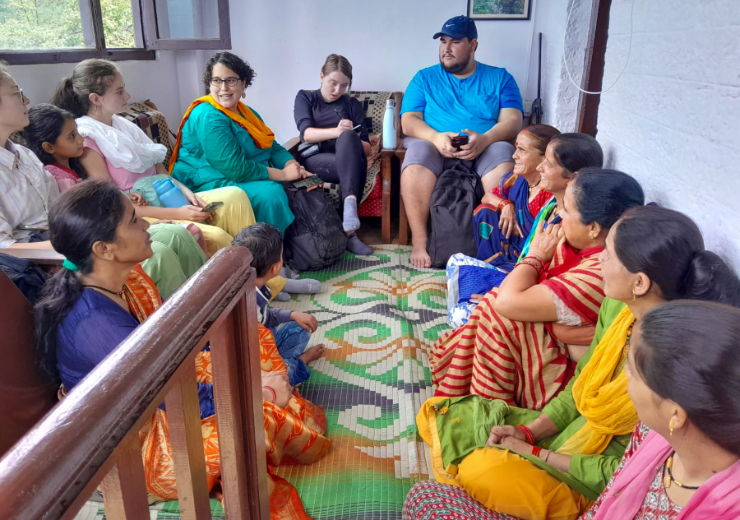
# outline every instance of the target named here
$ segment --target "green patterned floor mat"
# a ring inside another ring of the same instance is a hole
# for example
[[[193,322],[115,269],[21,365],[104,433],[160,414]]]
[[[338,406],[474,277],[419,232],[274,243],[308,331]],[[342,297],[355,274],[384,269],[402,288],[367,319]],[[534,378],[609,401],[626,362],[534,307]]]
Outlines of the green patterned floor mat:
[[[418,268],[411,266],[409,246],[374,246],[375,254],[364,257],[346,254],[331,267],[320,271],[304,273],[303,277],[322,281],[322,292],[315,295],[294,295],[292,301],[272,304],[283,309],[312,313],[319,320],[319,328],[312,336],[310,345],[324,343],[327,348],[325,356],[311,364],[312,377],[300,387],[302,394],[311,401],[323,407],[327,416],[327,436],[332,439],[332,450],[321,460],[311,466],[282,466],[277,473],[296,486],[308,514],[317,520],[400,520],[403,501],[410,487],[431,474],[427,451],[417,438],[415,416],[421,405],[433,393],[427,355],[435,340],[447,329],[445,271]],[[151,519],[179,519],[179,510],[176,501],[151,506]],[[102,504],[89,503],[89,516],[79,516],[74,520],[100,520],[104,518]],[[224,518],[220,503],[211,500],[215,518]]]
[[[314,374],[300,389],[305,398],[324,407],[333,448],[326,458],[310,466],[280,467],[278,473],[296,486],[309,515],[316,519],[400,519],[403,500],[412,484],[430,476],[430,470],[424,445],[417,440],[415,417],[420,405],[433,392],[427,358],[429,350],[442,331],[447,331],[445,271],[414,268],[410,263],[410,248],[401,246],[376,246],[374,255],[365,257],[348,254],[330,268],[304,275],[323,282],[323,291],[316,295],[296,295],[292,301],[275,305],[285,309],[311,312],[320,322],[310,344],[326,343],[327,355],[310,365]]]

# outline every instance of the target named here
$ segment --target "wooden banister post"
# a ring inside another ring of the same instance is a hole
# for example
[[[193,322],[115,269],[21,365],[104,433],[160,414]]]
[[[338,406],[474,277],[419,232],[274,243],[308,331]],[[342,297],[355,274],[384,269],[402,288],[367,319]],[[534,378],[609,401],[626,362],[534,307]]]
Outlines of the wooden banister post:
[[[218,429],[225,511],[229,519],[269,520],[269,495],[266,463],[264,422],[262,410],[259,344],[254,309],[255,327],[248,327],[247,313],[249,308],[248,300],[255,302],[254,270],[252,270],[245,295],[241,297],[222,325],[211,338],[215,409]],[[240,392],[245,393],[240,400]]]
[[[257,317],[257,307],[255,286],[250,285],[250,289],[236,306],[234,316],[237,321],[238,340],[237,347],[242,400],[241,404],[243,422],[241,430],[247,450],[247,459],[255,462],[248,466],[248,481],[252,487],[250,495],[252,519],[269,520],[269,498],[263,404],[261,378],[262,374],[259,350],[259,335]],[[249,284],[253,281],[255,275],[253,271]]]
[[[145,479],[138,432],[131,432],[126,435],[119,448],[116,464],[101,482],[106,518],[110,520],[137,520],[149,518],[149,512]]]
[[[194,361],[183,363],[182,375],[175,386],[168,394],[165,400],[170,442],[177,485],[180,513],[182,520],[208,520],[212,519],[206,474],[205,461],[195,366]]]

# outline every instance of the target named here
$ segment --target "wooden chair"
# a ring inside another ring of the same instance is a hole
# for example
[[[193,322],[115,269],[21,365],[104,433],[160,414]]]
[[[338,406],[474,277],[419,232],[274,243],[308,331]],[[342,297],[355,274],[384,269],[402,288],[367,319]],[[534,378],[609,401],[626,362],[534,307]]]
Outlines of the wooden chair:
[[[211,519],[195,371],[195,358],[207,341],[211,346],[215,405],[220,449],[225,511],[228,519],[269,519],[268,489],[263,416],[254,269],[250,267],[251,253],[242,247],[223,248],[154,314],[66,396],[0,460],[0,519],[72,519],[95,489],[101,485],[107,518],[137,520],[150,517],[138,434],[161,402],[165,400],[182,519]]]
[[[369,168],[365,189],[358,211],[359,216],[380,216],[382,224],[382,239],[384,243],[391,243],[391,206],[393,159],[396,155],[396,149],[390,150],[382,149],[377,163]],[[395,99],[396,117],[399,118],[403,95],[403,92],[391,92],[361,91],[352,92],[351,96],[359,100],[365,110],[365,126],[370,134],[381,134],[387,99]],[[324,188],[330,195],[339,208],[338,185],[324,182]],[[300,137],[294,137],[283,145],[294,157],[297,157],[297,149],[300,142]],[[402,148],[402,134],[399,120],[396,130],[398,146]]]
[[[0,401],[0,414],[2,425],[0,429],[0,457],[4,454],[56,404],[57,386],[48,382],[40,375],[35,363],[35,347],[32,305],[4,272],[0,270],[0,292],[3,296],[3,309],[0,313],[0,328],[2,335],[0,342],[0,393],[3,397]]]

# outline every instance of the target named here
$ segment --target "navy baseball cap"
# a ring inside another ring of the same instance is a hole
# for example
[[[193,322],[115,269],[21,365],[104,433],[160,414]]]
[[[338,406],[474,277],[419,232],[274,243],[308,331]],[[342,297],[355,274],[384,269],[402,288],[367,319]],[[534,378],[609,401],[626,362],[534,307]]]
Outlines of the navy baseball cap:
[[[477,29],[474,21],[467,16],[461,15],[452,18],[446,21],[441,30],[433,36],[433,39],[440,38],[443,34],[457,40],[467,37],[471,39],[478,37]]]

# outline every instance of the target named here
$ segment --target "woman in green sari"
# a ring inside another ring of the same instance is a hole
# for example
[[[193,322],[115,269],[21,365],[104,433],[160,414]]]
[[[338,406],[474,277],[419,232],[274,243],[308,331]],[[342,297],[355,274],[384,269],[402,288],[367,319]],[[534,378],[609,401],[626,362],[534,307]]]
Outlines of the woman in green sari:
[[[717,255],[705,250],[701,233],[693,221],[681,213],[656,206],[631,208],[609,232],[601,260],[607,298],[601,308],[595,336],[590,349],[579,362],[575,376],[561,393],[540,412],[511,407],[502,402],[474,396],[455,398],[432,398],[425,403],[417,417],[420,434],[431,446],[432,466],[438,481],[460,487],[490,510],[524,519],[573,519],[583,513],[603,490],[620,461],[638,418],[627,392],[627,377],[623,369],[627,358],[632,328],[645,314],[665,301],[679,299],[702,299],[740,305],[740,281]]]

